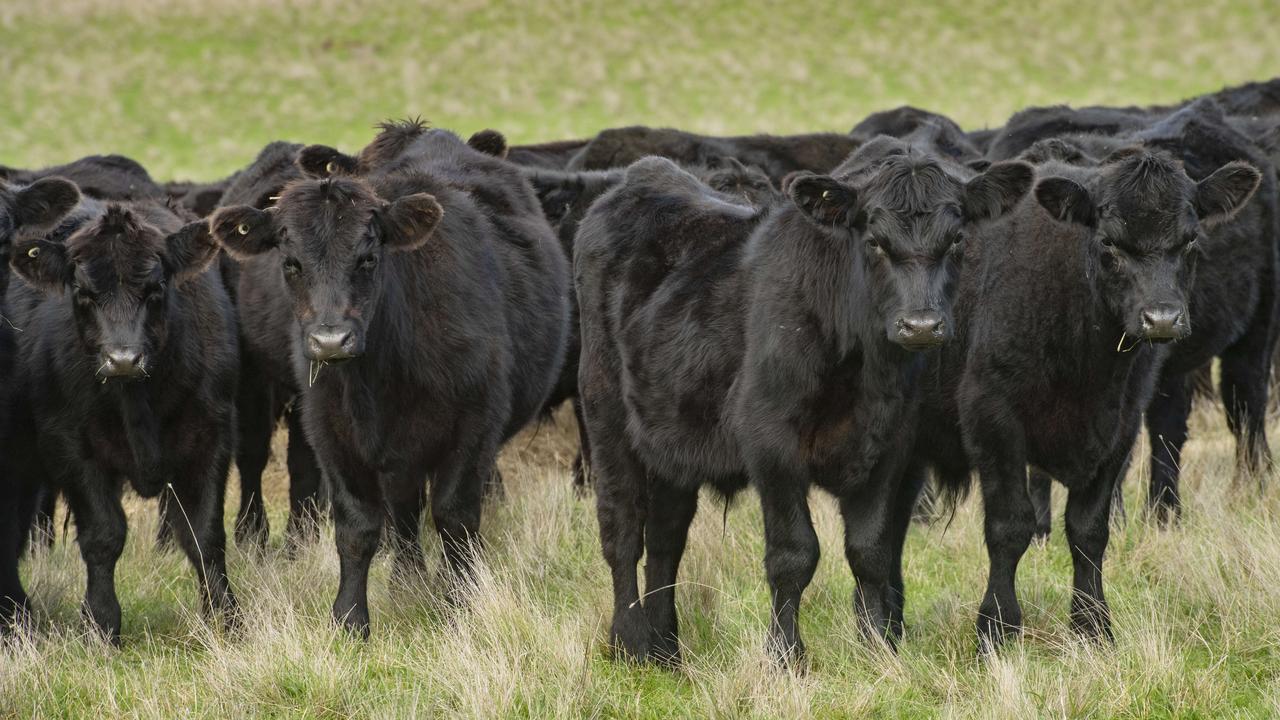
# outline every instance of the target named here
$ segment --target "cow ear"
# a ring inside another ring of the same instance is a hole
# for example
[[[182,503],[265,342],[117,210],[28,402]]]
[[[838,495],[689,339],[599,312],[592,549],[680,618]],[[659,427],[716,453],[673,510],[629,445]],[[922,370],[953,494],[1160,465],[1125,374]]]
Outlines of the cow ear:
[[[549,223],[555,225],[563,221],[569,210],[586,189],[585,181],[573,174],[548,174],[534,172],[528,178],[537,195],[544,214]]]
[[[1093,228],[1096,224],[1096,208],[1093,200],[1088,191],[1081,185],[1069,179],[1060,177],[1051,177],[1040,181],[1037,185],[1035,191],[1036,200],[1051,216],[1060,221],[1073,223]]]
[[[475,133],[468,139],[467,144],[474,149],[484,154],[503,159],[507,157],[509,148],[505,136],[501,133],[492,129],[485,129]]]
[[[80,201],[80,193],[78,187],[72,182],[59,177],[49,177],[38,180],[17,192],[13,206],[15,226],[43,226],[55,224],[63,219]]]
[[[268,251],[278,246],[279,240],[276,224],[277,209],[259,210],[249,206],[241,205],[222,208],[215,212],[207,222],[213,239],[235,259],[241,261]]]
[[[1197,183],[1194,206],[1201,222],[1216,223],[1228,220],[1242,207],[1247,203],[1259,186],[1261,179],[1259,171],[1251,165],[1241,162],[1234,162],[1223,166],[1208,177]]]
[[[204,272],[217,255],[219,247],[212,237],[209,222],[200,220],[188,224],[166,238],[165,264],[176,286]]]
[[[1000,217],[1014,208],[1029,191],[1034,181],[1034,170],[1028,163],[1013,161],[992,164],[988,169],[967,182],[964,187],[962,205],[966,217],[972,221],[988,220]]]
[[[26,242],[17,243],[13,246],[10,265],[16,274],[33,287],[45,292],[60,292],[67,282],[70,270],[65,244],[58,242],[40,238]]]
[[[783,176],[779,184],[779,188],[783,194],[789,195],[790,186],[797,178],[813,174],[811,171],[798,170],[790,172]]]
[[[793,179],[788,188],[791,200],[802,213],[812,221],[820,225],[829,226],[848,223],[854,216],[857,194],[854,188],[826,175],[806,174]]]
[[[323,145],[309,145],[300,150],[295,163],[303,173],[311,178],[322,179],[342,175],[351,175],[356,173],[358,166],[357,158],[342,153],[334,148]]]
[[[431,235],[443,216],[443,209],[432,195],[425,193],[419,193],[403,197],[384,205],[378,216],[383,229],[383,242],[388,249],[397,252],[414,250],[422,246]]]

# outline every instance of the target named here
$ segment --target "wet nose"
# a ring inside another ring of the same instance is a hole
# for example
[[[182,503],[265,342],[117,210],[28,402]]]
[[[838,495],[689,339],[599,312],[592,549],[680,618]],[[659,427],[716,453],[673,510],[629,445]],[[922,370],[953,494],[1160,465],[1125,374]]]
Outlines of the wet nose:
[[[101,377],[136,377],[142,374],[144,369],[143,356],[141,350],[127,346],[111,346],[103,349],[102,354],[103,361],[98,373]]]
[[[1170,303],[1162,303],[1151,306],[1141,312],[1141,326],[1144,339],[1153,340],[1173,340],[1181,338],[1186,331],[1185,311],[1181,305]]]
[[[914,349],[924,348],[939,345],[946,339],[946,325],[940,313],[929,311],[906,314],[897,320],[897,342],[907,348]]]
[[[353,349],[354,334],[350,328],[330,326],[322,326],[309,333],[307,343],[310,356],[314,360],[331,362],[349,359],[355,356]]]

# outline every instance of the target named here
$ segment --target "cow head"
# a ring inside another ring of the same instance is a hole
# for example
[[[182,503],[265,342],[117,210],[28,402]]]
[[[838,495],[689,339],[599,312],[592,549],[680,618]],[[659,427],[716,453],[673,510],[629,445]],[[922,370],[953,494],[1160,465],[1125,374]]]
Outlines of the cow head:
[[[16,273],[32,286],[50,293],[69,294],[78,335],[86,352],[96,358],[97,376],[104,380],[144,378],[168,336],[168,311],[176,288],[205,270],[218,254],[204,221],[192,222],[169,234],[159,229],[142,213],[124,205],[110,204],[98,217],[88,220],[63,241],[47,237],[15,244],[11,264]]]
[[[1078,178],[1083,182],[1063,177],[1042,178],[1035,190],[1036,199],[1055,219],[1082,227],[1088,233],[1087,272],[1101,300],[1129,338],[1158,342],[1182,339],[1191,332],[1188,304],[1196,257],[1206,239],[1205,228],[1228,219],[1247,202],[1260,184],[1260,172],[1245,163],[1229,163],[1198,183],[1187,176],[1181,164],[1167,153],[1132,146],[1115,152]]]
[[[749,206],[759,208],[768,207],[781,200],[782,196],[774,186],[765,172],[757,167],[746,165],[732,157],[710,159],[701,173],[702,180],[711,188],[732,197],[740,198]]]
[[[863,264],[865,281],[877,315],[889,340],[911,351],[929,348],[945,342],[952,334],[951,310],[957,269],[966,235],[971,226],[1003,215],[1018,204],[1031,188],[1035,174],[1029,165],[1019,162],[998,163],[967,180],[947,169],[933,156],[913,150],[896,151],[860,170],[841,176],[803,174],[789,180],[785,187],[792,201],[810,221],[830,234],[835,242],[853,243],[855,260]]]
[[[260,210],[246,206],[222,208],[209,219],[214,237],[236,259],[275,252],[299,322],[304,357],[314,362],[334,363],[358,357],[365,352],[366,331],[381,301],[386,255],[418,249],[428,241],[444,212],[433,196],[420,192],[388,201],[381,199],[367,182],[356,178],[339,176],[328,179],[298,181],[286,187],[274,208]]]
[[[70,181],[57,177],[47,177],[25,186],[12,186],[0,181],[0,251],[5,250],[24,235],[37,236],[45,234],[64,219],[79,203],[81,196],[77,186]]]

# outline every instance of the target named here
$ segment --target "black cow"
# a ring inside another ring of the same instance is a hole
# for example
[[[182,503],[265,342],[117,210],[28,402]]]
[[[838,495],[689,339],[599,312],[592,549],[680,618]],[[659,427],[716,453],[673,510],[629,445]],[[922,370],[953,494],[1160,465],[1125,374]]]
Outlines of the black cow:
[[[172,181],[161,184],[164,194],[175,204],[191,212],[198,217],[206,217],[213,212],[219,204],[223,195],[232,182],[236,179],[236,173],[221,180],[207,183],[184,181]]]
[[[511,162],[521,166],[551,170],[562,170],[566,168],[573,157],[581,151],[591,141],[588,139],[574,139],[527,145],[510,146],[506,159]]]
[[[1087,107],[1048,106],[1028,108],[1013,115],[1005,126],[998,131],[992,140],[986,154],[990,160],[1003,160],[1017,157],[1040,140],[1068,135],[1085,133],[1111,136],[1139,130],[1148,125],[1158,114],[1135,108]]]
[[[125,201],[142,200],[159,201],[166,197],[165,189],[154,182],[144,167],[130,158],[119,155],[90,155],[65,164],[33,170],[3,169],[0,174],[15,183],[28,184],[43,178],[58,177],[75,183],[82,194],[90,198],[109,201]],[[53,482],[38,484],[39,499],[32,525],[35,542],[50,547],[55,539],[54,515],[60,490]],[[162,522],[161,533],[168,532]]]
[[[947,116],[911,106],[902,106],[891,110],[874,113],[854,126],[850,133],[852,137],[865,142],[880,134],[903,139],[926,130],[932,137],[929,141],[937,150],[953,160],[964,163],[978,160],[983,157],[983,150],[974,144],[957,123]]]
[[[1110,616],[1103,592],[1102,571],[1112,497],[1169,348],[1158,343],[1186,338],[1191,332],[1192,277],[1197,254],[1222,252],[1203,231],[1243,205],[1258,183],[1258,172],[1245,164],[1231,164],[1198,183],[1187,176],[1178,161],[1168,154],[1135,147],[1122,149],[1095,166],[1083,167],[1052,160],[1039,166],[1035,196],[1007,218],[982,230],[968,246],[956,301],[957,335],[930,366],[915,462],[933,465],[944,486],[957,493],[967,486],[970,468],[978,470],[985,514],[984,527],[991,569],[977,624],[980,650],[990,650],[1021,627],[1021,610],[1014,593],[1015,569],[1035,530],[1035,512],[1027,486],[1027,464],[1054,475],[1069,488],[1066,523],[1074,567],[1072,626],[1087,636],[1111,638]],[[894,522],[906,527],[904,514]]]
[[[732,157],[747,165],[760,167],[776,185],[789,173],[797,171],[827,172],[841,163],[862,142],[849,136],[836,133],[819,133],[784,136],[761,135],[726,137],[704,136],[673,129],[634,126],[602,131],[568,163],[566,170],[604,170],[625,167],[646,156],[662,156],[687,166],[704,166],[720,158]]]
[[[129,201],[134,200],[160,200],[166,197],[164,189],[154,182],[144,167],[130,158],[118,155],[91,155],[66,164],[33,170],[5,169],[3,176],[11,183],[30,183],[45,177],[59,177],[69,180],[77,185],[81,193],[88,197],[103,200]]]
[[[67,204],[62,197],[76,197],[75,186],[65,182],[58,200],[63,211],[51,232],[16,238],[11,253],[10,266],[25,282],[10,284],[6,299],[15,325],[28,329],[18,339],[18,375],[33,420],[20,447],[37,454],[44,471],[65,491],[77,528],[77,537],[87,569],[86,614],[112,642],[119,642],[121,615],[114,584],[114,568],[125,541],[126,521],[120,498],[125,481],[144,498],[168,494],[164,520],[197,571],[204,609],[234,622],[235,599],[226,576],[223,513],[225,485],[234,439],[234,402],[239,364],[234,312],[217,271],[207,269],[218,253],[205,221],[187,222],[163,202],[105,203],[90,200]]]
[[[915,384],[924,356],[913,351],[934,347],[950,335],[950,298],[956,258],[971,227],[1012,207],[1031,185],[1032,170],[1022,163],[999,165],[982,175],[899,140],[882,137],[865,145],[830,175],[799,175],[788,184],[789,201],[764,212],[711,189],[667,160],[650,158],[628,168],[623,184],[598,200],[580,226],[575,253],[575,277],[581,308],[582,344],[580,387],[591,444],[602,546],[613,576],[614,610],[610,639],[615,649],[634,658],[673,661],[679,656],[673,586],[701,485],[732,496],[750,481],[761,493],[765,521],[766,567],[773,598],[770,647],[783,659],[796,659],[804,653],[797,625],[800,598],[817,565],[818,547],[806,500],[811,485],[821,486],[839,497],[846,524],[846,556],[859,582],[855,606],[868,633],[896,638],[901,624],[901,578],[894,576],[896,538],[887,535],[888,507],[915,499],[899,497],[895,483],[909,438]],[[646,552],[645,595],[639,593],[635,565]]]
[[[500,445],[536,416],[556,380],[567,333],[567,267],[530,187],[515,166],[473,150],[451,133],[406,123],[389,125],[356,159],[319,146],[303,150],[299,165],[327,173],[327,178],[296,181],[286,187],[275,207],[265,211],[247,206],[220,209],[211,220],[214,234],[227,250],[245,263],[243,275],[270,297],[270,306],[296,318],[287,343],[302,394],[303,424],[331,480],[341,578],[333,618],[360,634],[368,635],[367,575],[379,542],[385,513],[390,512],[398,573],[418,573],[425,564],[419,539],[420,514],[428,497],[422,483],[430,476],[429,502],[449,571],[467,576],[478,536],[482,495]]]
[[[530,169],[526,175],[537,193],[545,216],[555,231],[567,259],[572,261],[574,240],[580,222],[594,201],[621,182],[626,170],[568,172]],[[745,204],[762,209],[784,199],[761,169],[745,166],[734,158],[714,159],[708,166],[689,169],[713,189],[741,200]],[[545,410],[548,414],[565,402],[572,400],[579,427],[581,449],[573,463],[573,480],[575,487],[583,490],[589,481],[585,457],[589,456],[589,441],[585,434],[584,422],[577,391],[580,338],[576,291],[570,286],[570,332],[565,361],[556,386],[547,402]]]
[[[1176,519],[1181,507],[1178,482],[1196,371],[1220,358],[1220,391],[1230,428],[1237,439],[1238,472],[1264,477],[1272,462],[1265,431],[1270,369],[1280,331],[1280,200],[1273,163],[1254,143],[1234,130],[1213,100],[1199,100],[1141,130],[1118,137],[1077,136],[1059,144],[1080,146],[1082,155],[1071,158],[1074,164],[1097,163],[1092,157],[1105,155],[1131,143],[1168,151],[1180,161],[1192,180],[1205,180],[1225,166],[1241,162],[1261,171],[1258,193],[1246,202],[1232,202],[1233,212],[1215,214],[1213,222],[1202,223],[1202,250],[1189,300],[1189,316],[1194,322],[1189,337],[1172,348],[1145,416],[1152,453],[1148,503],[1159,522]],[[1035,484],[1041,494],[1047,494],[1045,477],[1040,476]],[[1256,170],[1239,170],[1241,177],[1252,177]]]
[[[257,279],[241,273],[240,265],[223,253],[222,274],[237,301],[242,360],[240,389],[237,401],[238,437],[236,460],[241,492],[236,524],[236,541],[258,547],[265,546],[270,532],[262,491],[262,477],[269,460],[272,434],[282,418],[289,428],[286,460],[289,477],[289,515],[285,534],[289,550],[317,538],[323,483],[321,469],[302,429],[301,416],[293,406],[304,385],[298,382],[291,356],[291,338],[296,332],[296,323],[287,305],[275,305],[270,290]],[[287,183],[304,178],[295,161],[303,145],[279,141],[267,144],[250,165],[235,174],[219,201],[222,206],[249,206],[259,209],[270,208]]]
[[[18,436],[16,428],[29,426],[23,386],[18,375],[16,341],[20,328],[14,325],[5,298],[11,279],[9,264],[10,251],[15,241],[25,246],[34,239],[58,230],[61,219],[77,204],[79,195],[74,186],[60,178],[45,178],[31,183],[0,182],[0,339],[0,635],[5,634],[25,618],[28,600],[19,575],[19,564],[40,499],[42,476],[30,453],[20,453],[23,442],[30,438]]]

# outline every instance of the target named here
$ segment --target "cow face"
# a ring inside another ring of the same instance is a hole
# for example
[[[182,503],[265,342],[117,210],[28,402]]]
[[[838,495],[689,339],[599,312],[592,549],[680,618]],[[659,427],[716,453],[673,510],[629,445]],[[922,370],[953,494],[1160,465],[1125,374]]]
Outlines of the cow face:
[[[768,207],[783,199],[781,195],[764,172],[753,166],[746,166],[735,158],[729,157],[708,162],[701,175],[704,182],[714,190],[736,198],[741,198],[746,205],[758,208]]]
[[[966,181],[945,170],[935,159],[912,150],[894,153],[849,177],[801,175],[786,184],[792,200],[811,221],[828,231],[836,241],[854,244],[854,260],[861,263],[874,308],[889,340],[911,351],[937,346],[952,336],[951,310],[956,272],[966,234],[972,225],[1003,215],[1016,205],[1032,186],[1033,168],[1022,162],[1000,163]]]
[[[221,209],[209,220],[216,240],[238,259],[274,251],[279,258],[280,270],[293,300],[293,308],[300,325],[303,355],[313,362],[334,363],[359,357],[365,352],[366,333],[384,291],[385,261],[388,254],[414,250],[426,243],[444,213],[433,196],[422,193],[402,197],[390,202],[381,199],[365,181],[349,177],[335,177],[330,179],[297,181],[285,188],[275,207],[264,211],[242,206]]]
[[[96,358],[96,375],[103,380],[145,378],[168,335],[168,311],[176,288],[205,270],[214,259],[217,251],[204,221],[193,222],[168,235],[130,208],[112,204],[98,217],[85,222],[63,242],[49,237],[15,244],[11,265],[19,276],[33,286],[50,293],[68,294],[78,335],[87,353]]]
[[[1261,181],[1258,170],[1244,163],[1230,163],[1198,183],[1187,176],[1180,163],[1168,154],[1139,148],[1129,148],[1116,152],[1091,170],[1084,184],[1062,177],[1046,177],[1036,186],[1036,199],[1054,218],[1083,227],[1088,231],[1087,272],[1103,303],[1130,339],[1163,342],[1185,338],[1191,331],[1188,303],[1196,258],[1205,239],[1205,228],[1227,219],[1248,201]]]

